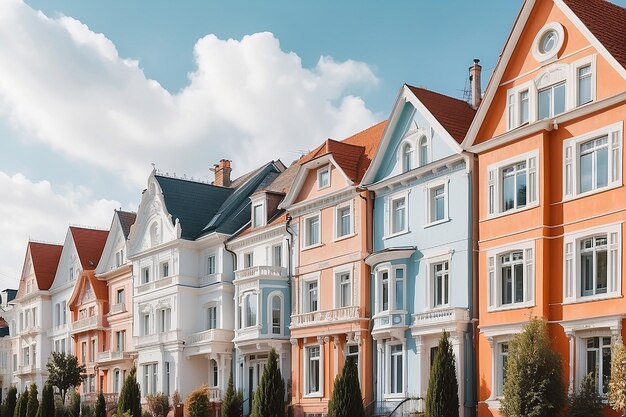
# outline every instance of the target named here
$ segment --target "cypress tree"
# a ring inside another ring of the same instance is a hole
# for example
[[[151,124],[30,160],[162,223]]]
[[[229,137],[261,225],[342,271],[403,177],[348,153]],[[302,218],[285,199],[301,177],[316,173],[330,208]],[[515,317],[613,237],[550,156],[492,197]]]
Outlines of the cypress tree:
[[[455,357],[448,337],[448,333],[444,331],[438,345],[437,351],[431,369],[426,402],[426,417],[459,417],[458,383],[456,375]]]
[[[102,391],[100,391],[96,404],[95,409],[95,417],[106,417],[106,405],[104,396]]]
[[[79,393],[75,390],[71,392],[71,402],[69,410],[69,415],[72,417],[79,417],[80,415],[81,405],[81,401],[80,394],[77,394]]]
[[[14,414],[14,417],[26,417],[26,410],[29,396],[28,389],[29,388],[25,388],[24,392],[18,398]]]
[[[346,361],[342,370],[341,374],[337,376],[334,383],[332,396],[328,408],[328,417],[364,417],[364,410],[358,375],[358,369],[353,357],[347,357]]]
[[[6,402],[4,412],[4,417],[14,417],[15,411],[17,400],[17,387],[11,386],[7,393]]]
[[[233,384],[233,376],[231,371],[228,383],[224,398],[222,404],[222,417],[239,417],[243,414],[241,398],[241,392],[235,392]]]
[[[37,412],[39,408],[38,393],[37,385],[33,383],[30,388],[26,411],[26,417],[36,417]]]
[[[119,397],[118,404],[118,413],[130,412],[132,417],[141,417],[141,397],[139,385],[136,380],[136,368],[133,367],[126,378]]]
[[[53,388],[50,384],[46,383],[43,388],[42,395],[42,400],[36,415],[37,417],[41,417],[54,416],[55,414],[55,409]]]
[[[268,362],[264,369],[263,374],[255,392],[253,401],[251,417],[284,417],[285,413],[285,388],[278,365],[278,355],[274,348],[270,352]]]
[[[545,322],[535,318],[529,322],[521,333],[517,335],[509,344],[509,352],[505,371],[506,375],[503,392],[504,397],[501,402],[501,412],[504,417],[545,417],[559,414],[566,404],[566,398],[562,376],[562,365],[560,355],[551,349]]]

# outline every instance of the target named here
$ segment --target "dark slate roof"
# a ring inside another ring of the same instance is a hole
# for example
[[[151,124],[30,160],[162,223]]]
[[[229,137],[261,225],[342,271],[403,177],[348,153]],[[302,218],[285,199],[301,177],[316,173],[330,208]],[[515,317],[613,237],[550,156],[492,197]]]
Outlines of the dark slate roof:
[[[230,195],[235,191],[231,188],[221,187],[209,184],[176,178],[167,177],[159,175],[155,175],[155,179],[159,182],[168,212],[171,214],[174,223],[178,218],[182,229],[182,238],[192,240],[201,232],[206,224],[210,221]]]
[[[17,294],[18,290],[14,289],[6,289],[4,290],[7,294],[7,301],[9,302],[15,299],[15,298]]]
[[[116,210],[124,236],[127,241],[129,235],[131,226],[135,223],[136,217],[136,213],[132,212],[128,212],[120,210]]]

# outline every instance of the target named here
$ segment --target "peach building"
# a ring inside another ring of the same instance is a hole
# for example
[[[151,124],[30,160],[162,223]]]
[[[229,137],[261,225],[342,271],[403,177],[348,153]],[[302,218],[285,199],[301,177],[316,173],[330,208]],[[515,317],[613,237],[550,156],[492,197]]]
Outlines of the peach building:
[[[626,10],[605,0],[526,0],[523,5],[492,76],[475,119],[464,142],[464,148],[478,155],[478,206],[479,252],[478,293],[479,299],[478,376],[478,416],[499,416],[509,341],[532,315],[548,320],[554,349],[562,355],[565,385],[570,392],[576,389],[585,374],[593,373],[599,394],[605,395],[610,374],[611,343],[622,336],[625,316],[623,246],[626,192],[623,183],[623,133],[626,114]]]
[[[353,356],[357,361],[365,405],[372,402],[372,341],[369,328],[370,310],[370,270],[363,260],[371,251],[371,200],[368,193],[357,188],[377,148],[385,126],[382,122],[340,142],[329,139],[299,161],[300,167],[292,186],[280,207],[287,209],[294,234],[297,261],[292,291],[293,306],[291,319],[292,371],[291,391],[294,416],[319,416],[326,413],[335,377],[342,368],[347,356]]]

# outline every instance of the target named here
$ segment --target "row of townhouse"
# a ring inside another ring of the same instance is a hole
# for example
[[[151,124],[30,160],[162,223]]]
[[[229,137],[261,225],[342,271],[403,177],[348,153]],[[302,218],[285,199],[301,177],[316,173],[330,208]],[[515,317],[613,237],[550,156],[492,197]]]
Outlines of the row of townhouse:
[[[88,367],[81,391],[89,397],[102,389],[113,401],[129,368],[136,366],[142,394],[179,392],[184,397],[197,385],[208,384],[212,401],[219,405],[230,374],[244,395],[246,415],[270,351],[275,348],[295,417],[325,415],[335,379],[349,355],[356,359],[364,402],[372,414],[385,413],[405,398],[426,397],[430,369],[442,330],[449,331],[456,359],[461,416],[498,416],[509,343],[532,315],[547,320],[554,347],[562,356],[567,388],[572,392],[585,374],[593,373],[599,394],[606,394],[612,343],[623,338],[625,313],[622,235],[626,219],[623,130],[626,113],[626,10],[605,0],[525,0],[486,89],[481,95],[479,61],[470,67],[472,104],[411,85],[402,86],[388,120],[341,141],[329,139],[290,166],[273,161],[231,181],[231,161],[223,160],[213,167],[215,181],[211,184],[151,172],[136,214],[116,210],[109,232],[70,226],[64,245],[29,242],[18,294],[7,290],[1,302],[10,337],[0,339],[0,376],[3,386],[43,383],[50,351],[72,352]]]

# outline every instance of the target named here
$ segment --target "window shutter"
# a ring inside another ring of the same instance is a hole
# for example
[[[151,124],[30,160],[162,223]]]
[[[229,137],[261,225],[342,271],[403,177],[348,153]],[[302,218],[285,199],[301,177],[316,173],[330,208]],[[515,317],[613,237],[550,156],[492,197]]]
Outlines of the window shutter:
[[[538,182],[537,167],[537,158],[538,157],[534,156],[529,158],[528,163],[528,179],[527,183],[528,191],[528,203],[535,203],[537,200],[537,186]]]
[[[571,301],[575,299],[575,292],[574,267],[574,250],[574,244],[573,240],[565,240],[564,244],[565,252],[565,257],[564,280],[564,302]]]
[[[391,199],[387,196],[384,201],[384,236],[388,236],[390,233],[391,228],[390,221],[391,221],[390,216],[390,211]]]
[[[621,267],[620,263],[619,250],[619,236],[618,232],[610,232],[609,235],[609,250],[608,277],[608,292],[616,292],[619,288],[619,274]]]
[[[496,213],[496,177],[497,169],[491,169],[488,173],[488,211],[490,215]]]
[[[573,163],[574,145],[565,143],[564,152],[564,160],[563,183],[563,193],[564,197],[571,197],[574,193],[573,189],[574,185],[573,176]]]
[[[611,140],[611,163],[612,167],[611,172],[611,182],[615,183],[621,180],[621,153],[620,132],[621,131],[617,130],[610,133]]]
[[[533,249],[530,248],[525,250],[524,260],[525,264],[526,284],[526,292],[524,302],[534,301],[534,284],[535,280],[534,267]]]
[[[495,308],[495,256],[489,256],[488,259],[488,303],[489,309]]]

